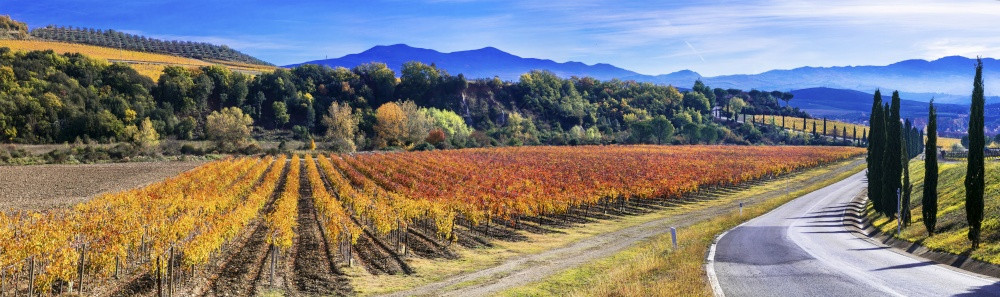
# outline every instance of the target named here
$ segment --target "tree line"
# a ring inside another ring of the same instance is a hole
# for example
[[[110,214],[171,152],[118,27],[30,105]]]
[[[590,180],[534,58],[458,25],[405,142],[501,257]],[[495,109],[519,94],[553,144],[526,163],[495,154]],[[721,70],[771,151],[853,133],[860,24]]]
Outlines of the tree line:
[[[938,180],[937,113],[932,99],[929,104],[926,143],[923,142],[923,134],[914,127],[909,120],[901,121],[899,114],[899,99],[898,92],[894,92],[890,103],[882,103],[880,92],[876,90],[870,118],[871,130],[869,137],[867,165],[868,195],[875,211],[891,219],[897,219],[900,225],[905,226],[911,223],[909,207],[912,188],[909,175],[909,161],[923,151],[925,159],[924,165],[925,175],[922,203],[922,211],[923,223],[929,234],[933,235],[936,229],[938,205],[938,195],[937,190]],[[967,172],[964,183],[966,190],[965,208],[969,226],[968,237],[972,244],[973,249],[978,248],[984,212],[985,169],[984,158],[987,140],[984,130],[984,107],[985,101],[981,59],[977,59],[968,127],[968,155]]]
[[[295,139],[325,143],[337,150],[364,150],[388,148],[472,147],[504,145],[646,143],[660,144],[713,143],[749,143],[753,136],[744,137],[742,127],[714,121],[710,112],[713,106],[724,106],[722,113],[735,114],[749,110],[775,110],[789,114],[805,114],[778,104],[774,95],[788,97],[782,93],[713,89],[697,81],[691,91],[682,92],[674,87],[620,80],[600,81],[589,77],[564,79],[546,71],[531,71],[513,82],[496,78],[471,80],[419,62],[405,63],[399,76],[383,63],[364,64],[350,69],[308,65],[251,76],[216,66],[196,68],[166,67],[156,83],[124,64],[112,64],[78,54],[57,54],[51,51],[16,52],[0,47],[0,105],[0,141],[18,143],[60,143],[86,139],[103,142],[118,142],[140,138],[135,136],[145,120],[160,137],[183,139],[213,139],[207,117],[228,107],[233,118],[222,122],[252,123],[255,132],[289,131]]]

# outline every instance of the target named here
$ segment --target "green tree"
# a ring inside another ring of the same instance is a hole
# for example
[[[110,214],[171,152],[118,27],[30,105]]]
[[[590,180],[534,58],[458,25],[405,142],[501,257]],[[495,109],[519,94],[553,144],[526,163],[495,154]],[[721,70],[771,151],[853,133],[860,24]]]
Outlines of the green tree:
[[[663,115],[658,115],[650,120],[650,127],[656,140],[656,144],[662,144],[669,143],[673,137],[674,131],[674,127],[668,119]]]
[[[929,105],[928,121],[926,134],[927,138],[925,148],[925,176],[922,200],[922,215],[924,224],[929,234],[933,236],[935,229],[938,206],[937,195],[938,174],[937,153],[937,118],[932,99]]]
[[[968,238],[972,241],[973,250],[977,248],[980,241],[980,230],[983,218],[984,206],[985,169],[984,164],[985,137],[984,130],[984,87],[982,73],[982,61],[980,57],[977,61],[969,120],[968,132],[969,138],[969,146],[967,172],[964,184],[966,191],[966,213],[969,226]]]
[[[693,109],[703,114],[710,112],[711,107],[709,99],[701,93],[697,92],[686,92],[683,97],[683,101],[684,107]]]
[[[872,109],[869,120],[870,126],[870,131],[867,151],[868,149],[867,166],[868,190],[869,201],[873,204],[873,208],[880,213],[884,213],[882,182],[884,167],[882,166],[884,150],[884,134],[885,121],[882,116],[884,112],[880,90],[876,90],[873,100]],[[813,122],[813,129],[815,134],[815,122]]]
[[[910,199],[912,191],[912,186],[910,182],[909,166],[910,154],[908,150],[910,147],[905,145],[901,146],[900,161],[903,180],[902,179],[900,214],[899,220],[904,226],[908,226],[911,222],[910,203]],[[900,141],[906,141],[910,136],[910,131],[908,129],[903,131],[900,136]]]
[[[903,139],[901,135],[902,129],[900,114],[900,99],[898,91],[894,91],[892,96],[891,103],[888,107],[886,121],[886,160],[899,160],[904,157],[900,155],[903,151]],[[898,162],[890,161],[884,164],[887,170],[884,180],[886,187],[884,188],[885,210],[887,215],[894,219],[898,210],[899,200],[901,194],[902,165]]]
[[[279,129],[289,122],[290,116],[288,112],[287,107],[285,103],[281,101],[276,101],[272,103],[273,117],[275,121],[274,126]]]

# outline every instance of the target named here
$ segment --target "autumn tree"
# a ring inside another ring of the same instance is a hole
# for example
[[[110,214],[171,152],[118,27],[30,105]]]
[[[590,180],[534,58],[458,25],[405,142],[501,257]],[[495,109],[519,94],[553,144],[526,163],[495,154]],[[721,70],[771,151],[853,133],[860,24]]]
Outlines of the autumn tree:
[[[214,142],[220,151],[229,152],[235,151],[245,146],[248,142],[250,138],[253,121],[251,117],[243,113],[242,110],[236,107],[228,107],[218,111],[214,111],[207,117],[205,131],[206,138]]]
[[[380,106],[376,111],[376,123],[375,128],[378,139],[377,144],[378,147],[393,146],[403,145],[408,132],[407,127],[407,120],[406,115],[403,110],[399,105],[393,102],[389,102]]]
[[[347,103],[342,104],[337,102],[333,102],[328,109],[327,114],[323,116],[322,121],[327,128],[326,133],[326,138],[331,144],[332,149],[341,152],[351,152],[356,150],[356,146],[353,139],[358,129],[360,119],[354,115],[353,111]]]
[[[156,131],[150,119],[147,117],[141,122],[139,127],[134,125],[130,125],[125,128],[125,133],[130,143],[132,144],[138,149],[143,152],[149,153],[156,147],[159,145],[159,135]]]

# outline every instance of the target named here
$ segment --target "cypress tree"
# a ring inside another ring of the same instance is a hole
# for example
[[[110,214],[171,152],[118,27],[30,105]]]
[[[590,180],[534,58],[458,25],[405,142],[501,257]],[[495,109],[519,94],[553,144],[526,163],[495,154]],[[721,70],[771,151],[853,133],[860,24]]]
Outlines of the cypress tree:
[[[885,123],[881,116],[883,112],[880,90],[876,90],[874,97],[869,121],[871,133],[868,137],[868,158],[867,162],[868,194],[869,200],[873,204],[873,208],[879,213],[883,212],[881,182],[883,168],[882,165],[884,148],[882,146],[880,134]],[[815,121],[814,123],[814,132],[815,130]]]
[[[912,191],[912,186],[910,182],[909,167],[910,154],[909,152],[910,146],[904,145],[900,147],[902,150],[900,154],[902,171],[903,176],[901,194],[900,216],[899,221],[903,226],[907,226],[911,223],[910,204],[910,199]],[[900,136],[900,141],[906,141],[911,137],[910,129],[906,129]],[[909,126],[909,121],[906,122]]]
[[[969,144],[967,173],[964,184],[966,189],[966,211],[969,228],[968,238],[972,241],[973,249],[977,248],[980,240],[980,229],[983,218],[984,204],[983,198],[984,192],[984,152],[985,146],[984,123],[984,87],[982,75],[982,59],[977,59],[968,130]]]
[[[807,125],[807,118],[805,117],[803,117],[803,121],[802,130],[805,132],[807,128],[806,129]]]
[[[847,142],[847,134],[846,127],[842,127],[842,140],[845,142]]]
[[[927,139],[925,147],[925,177],[922,201],[922,214],[924,224],[929,234],[933,235],[935,230],[937,211],[937,189],[938,175],[937,152],[936,111],[934,107],[932,98],[929,107],[927,130]]]
[[[902,128],[900,120],[900,98],[898,92],[894,90],[891,101],[891,105],[888,105],[886,111],[886,127],[885,131],[886,141],[886,160],[900,160],[903,156],[899,155],[903,152],[902,136],[901,138]],[[901,190],[902,168],[899,162],[891,161],[885,164],[887,169],[885,177],[886,187],[883,187],[886,210],[890,217],[894,218],[896,214],[898,205],[898,200],[897,191]]]
[[[825,135],[826,135],[827,131],[827,120],[824,116],[823,121],[823,127],[822,134]]]
[[[857,131],[857,126],[854,126],[853,129],[853,134],[852,138],[853,142],[857,143],[858,142]]]

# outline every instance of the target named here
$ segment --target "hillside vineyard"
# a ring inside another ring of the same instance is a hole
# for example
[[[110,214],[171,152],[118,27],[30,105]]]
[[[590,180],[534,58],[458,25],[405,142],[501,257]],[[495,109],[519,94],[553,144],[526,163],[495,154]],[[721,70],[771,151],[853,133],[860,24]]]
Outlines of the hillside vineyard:
[[[474,226],[493,221],[514,226],[523,218],[611,207],[634,201],[663,202],[706,188],[732,185],[848,158],[863,153],[863,149],[846,147],[642,146],[581,146],[573,147],[509,147],[421,152],[231,158],[210,163],[161,182],[135,190],[106,194],[66,210],[0,214],[0,271],[6,276],[32,274],[20,280],[22,288],[30,278],[32,292],[55,292],[70,281],[96,282],[127,274],[144,274],[171,279],[203,270],[228,250],[238,249],[236,237],[263,235],[269,251],[285,252],[299,236],[304,216],[315,217],[327,246],[341,261],[352,262],[359,239],[403,248],[392,249],[393,253],[406,253],[405,238],[398,231],[409,226],[424,225],[438,240],[455,241],[459,235],[454,231],[457,219]],[[0,293],[18,286],[17,279],[4,278]]]

